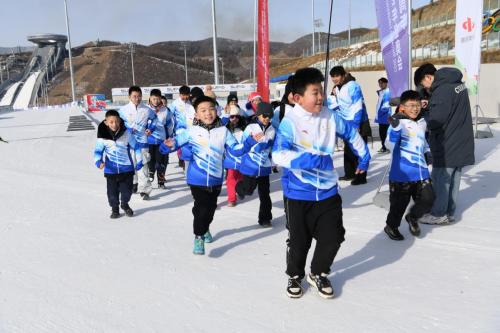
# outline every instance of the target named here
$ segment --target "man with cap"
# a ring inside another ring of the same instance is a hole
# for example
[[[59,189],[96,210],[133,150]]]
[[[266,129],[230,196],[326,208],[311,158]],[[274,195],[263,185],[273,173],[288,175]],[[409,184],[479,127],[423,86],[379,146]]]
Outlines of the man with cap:
[[[243,134],[242,140],[246,140],[247,137],[260,133],[265,134],[250,150],[247,154],[243,156],[239,172],[243,175],[243,180],[236,185],[236,191],[241,200],[248,195],[252,195],[257,186],[260,203],[258,222],[262,227],[270,227],[272,218],[271,210],[272,204],[270,197],[270,189],[269,176],[271,173],[272,164],[270,159],[270,155],[275,136],[275,128],[270,124],[274,113],[271,104],[265,102],[261,102],[257,105],[255,116],[253,120],[246,128]]]

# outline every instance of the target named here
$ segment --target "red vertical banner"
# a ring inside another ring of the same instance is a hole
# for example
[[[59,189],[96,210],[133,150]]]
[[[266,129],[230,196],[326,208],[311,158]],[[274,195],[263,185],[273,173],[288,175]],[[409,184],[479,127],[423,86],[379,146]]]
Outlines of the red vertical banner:
[[[261,95],[264,101],[269,102],[269,38],[268,4],[268,0],[258,0],[258,34],[257,77],[257,90]]]

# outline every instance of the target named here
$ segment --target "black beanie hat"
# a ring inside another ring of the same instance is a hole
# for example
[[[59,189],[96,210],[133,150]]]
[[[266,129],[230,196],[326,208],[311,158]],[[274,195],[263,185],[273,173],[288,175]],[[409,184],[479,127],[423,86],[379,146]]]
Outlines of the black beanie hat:
[[[237,95],[233,94],[229,94],[227,98],[227,102],[228,104],[232,101],[236,101],[238,104],[238,99]]]
[[[262,102],[257,105],[257,109],[255,115],[256,116],[262,115],[268,117],[268,118],[272,118],[274,114],[274,112],[271,104],[270,104],[266,102]]]

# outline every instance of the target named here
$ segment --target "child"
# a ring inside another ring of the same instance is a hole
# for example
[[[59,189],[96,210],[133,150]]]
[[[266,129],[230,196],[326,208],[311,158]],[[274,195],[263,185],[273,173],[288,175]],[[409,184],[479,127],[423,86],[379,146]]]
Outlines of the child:
[[[335,92],[331,97],[336,102],[329,101],[329,105],[333,105],[338,108],[338,114],[346,121],[350,122],[352,126],[356,128],[360,133],[364,141],[367,142],[368,133],[363,133],[363,129],[367,128],[368,131],[371,131],[368,121],[368,117],[361,88],[361,87],[350,74],[346,72],[343,66],[335,66],[330,71],[330,75],[335,87]],[[366,184],[366,179],[367,173],[358,174],[354,173],[357,169],[357,156],[352,152],[348,143],[344,139],[344,176],[339,180],[351,181],[351,185],[357,185]]]
[[[229,123],[229,119],[230,117],[229,112],[231,108],[231,106],[236,106],[239,110],[240,108],[238,104],[238,99],[237,95],[233,94],[229,94],[227,98],[227,103],[225,109],[224,107],[224,112],[222,116],[221,115],[221,120],[224,125],[226,125]]]
[[[258,217],[258,223],[264,227],[270,227],[272,218],[272,203],[270,197],[270,186],[269,177],[272,165],[270,159],[270,155],[275,136],[275,130],[270,123],[273,116],[273,110],[271,104],[264,102],[258,103],[254,121],[246,127],[243,136],[243,140],[252,135],[258,133],[263,134],[263,138],[256,143],[251,149],[249,153],[242,157],[242,162],[240,167],[240,171],[244,178],[236,186],[236,191],[241,199],[248,195],[252,195],[257,186],[259,195],[260,205]]]
[[[294,75],[290,75],[285,86],[285,90],[282,98],[280,103],[278,107],[274,109],[274,113],[272,121],[272,125],[277,129],[278,129],[280,123],[286,113],[293,109],[294,103],[292,90],[293,80]]]
[[[260,102],[262,102],[262,98],[260,94],[257,92],[251,92],[248,97],[248,101],[245,107],[245,117],[248,118],[252,118],[255,114],[257,107]]]
[[[420,230],[417,220],[431,210],[434,199],[434,195],[427,166],[425,153],[429,150],[425,137],[426,123],[420,113],[421,109],[420,96],[415,90],[404,91],[400,98],[399,112],[389,119],[391,127],[389,128],[386,144],[392,152],[392,162],[389,176],[390,192],[390,210],[388,214],[384,230],[389,237],[394,240],[404,240],[403,236],[398,229],[411,197],[415,203],[405,217],[412,235],[419,236]]]
[[[149,106],[156,112],[156,119],[154,122],[150,121],[148,128],[155,128],[155,130],[152,134],[148,136],[149,150],[151,158],[149,162],[149,173],[150,181],[153,182],[155,171],[157,175],[158,187],[165,190],[165,174],[169,159],[169,155],[160,154],[159,149],[161,143],[167,138],[172,136],[173,132],[173,126],[172,115],[169,109],[163,105],[161,99],[162,95],[160,89],[152,89],[150,93]]]
[[[121,195],[121,207],[129,217],[133,216],[133,211],[128,204],[131,197],[133,188],[134,166],[134,162],[131,156],[133,146],[137,148],[136,155],[138,158],[135,170],[141,170],[142,164],[141,149],[137,147],[133,136],[129,134],[125,126],[124,122],[119,116],[118,112],[114,110],[108,110],[105,115],[105,120],[98,125],[97,141],[94,152],[94,157],[95,165],[100,169],[104,169],[104,175],[107,181],[107,195],[109,204],[112,208],[112,213],[110,218],[114,219],[120,217],[119,211],[120,197]]]
[[[174,123],[174,128],[177,128],[191,126],[194,115],[194,110],[192,107],[190,100],[190,95],[191,91],[190,87],[184,85],[179,88],[179,97],[173,102],[171,106],[171,110],[173,115]],[[185,163],[182,157],[181,150],[178,150],[177,153],[179,160],[179,167],[185,169]]]
[[[238,171],[241,164],[241,158],[234,156],[229,152],[226,152],[224,160],[224,167],[227,171],[226,184],[228,196],[228,207],[235,207],[237,199],[236,192],[236,184],[243,179],[243,175]],[[241,115],[239,107],[233,104],[230,104],[228,110],[228,116],[229,114],[228,122],[226,126],[233,135],[236,140],[240,143],[242,142],[243,132],[246,126],[246,120]]]
[[[389,125],[388,119],[391,115],[390,96],[390,92],[388,86],[388,80],[383,77],[378,80],[379,87],[381,89],[377,91],[378,99],[376,108],[376,112],[375,123],[379,123],[379,135],[381,140],[382,146],[378,153],[387,153],[388,151],[385,145],[385,141],[387,136],[387,132]]]
[[[193,227],[195,236],[193,253],[202,255],[205,253],[204,246],[205,242],[209,243],[213,240],[209,230],[217,205],[217,198],[220,193],[223,180],[223,156],[225,149],[234,156],[240,156],[247,152],[252,145],[262,138],[262,134],[247,138],[246,142],[240,145],[226,127],[222,126],[221,121],[216,115],[215,101],[208,96],[199,96],[194,103],[196,117],[191,127],[178,129],[174,138],[166,140],[161,146],[160,151],[164,154],[183,146],[190,150],[190,162],[187,169],[187,183],[190,187],[194,202],[194,206],[192,210],[194,216]]]
[[[275,163],[288,170],[286,178],[282,179],[284,192],[287,199],[287,216],[289,231],[289,238],[287,250],[287,273],[289,277],[287,289],[288,296],[294,298],[302,297],[303,291],[301,282],[305,275],[304,269],[308,252],[313,238],[316,238],[316,246],[311,264],[311,273],[307,275],[307,280],[323,298],[331,298],[335,295],[331,284],[327,277],[334,259],[344,239],[345,232],[342,219],[342,201],[338,191],[337,181],[338,177],[333,165],[334,146],[336,134],[345,139],[358,157],[358,173],[366,172],[370,158],[368,148],[355,127],[340,117],[338,112],[331,112],[327,107],[323,107],[323,91],[322,82],[324,78],[321,72],[314,68],[303,68],[296,71],[292,90],[295,106],[291,112],[286,113],[279,127],[273,150],[273,158]]]
[[[135,161],[141,159],[144,164],[142,168],[138,170],[137,174],[134,178],[134,192],[138,191],[144,200],[148,200],[152,187],[149,178],[149,172],[148,163],[150,159],[148,142],[147,137],[154,131],[155,127],[147,128],[148,122],[155,120],[156,116],[155,112],[153,110],[142,103],[142,91],[140,87],[136,86],[129,87],[129,98],[130,102],[119,110],[119,115],[124,121],[127,128],[133,135],[141,154],[140,158],[135,154],[131,154]]]

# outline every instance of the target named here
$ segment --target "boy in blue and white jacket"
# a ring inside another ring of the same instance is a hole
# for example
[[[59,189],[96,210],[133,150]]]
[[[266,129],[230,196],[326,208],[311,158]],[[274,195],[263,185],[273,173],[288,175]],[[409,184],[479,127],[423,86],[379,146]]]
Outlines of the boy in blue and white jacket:
[[[133,178],[136,169],[140,169],[143,163],[141,158],[140,149],[136,144],[134,137],[127,131],[123,120],[119,116],[118,112],[114,110],[108,110],[105,115],[105,120],[98,125],[97,140],[94,152],[94,164],[100,169],[104,169],[104,175],[107,181],[107,195],[109,204],[112,208],[111,218],[116,218],[120,217],[119,211],[120,197],[121,195],[121,207],[125,212],[127,216],[132,216],[133,212],[128,204],[132,194]],[[135,169],[132,155],[135,148],[138,159]]]
[[[216,114],[215,101],[206,95],[196,98],[194,105],[196,112],[196,117],[191,127],[178,129],[174,138],[166,140],[160,147],[161,153],[165,154],[184,146],[190,150],[190,159],[187,171],[187,183],[190,187],[194,202],[194,206],[192,211],[194,216],[193,229],[195,236],[193,254],[204,254],[204,243],[213,241],[209,230],[217,205],[217,198],[221,191],[223,180],[223,157],[226,150],[235,156],[240,156],[246,153],[257,141],[261,139],[262,135],[256,135],[239,144],[227,128],[223,126]]]
[[[388,87],[388,80],[383,77],[378,80],[379,87],[381,89],[377,91],[378,99],[376,107],[376,112],[375,123],[379,123],[379,135],[381,140],[382,146],[378,153],[384,153],[388,152],[388,151],[385,145],[385,141],[387,136],[387,131],[389,126],[389,122],[388,118],[391,116],[392,110],[390,104],[390,91]]]
[[[136,86],[129,87],[129,98],[130,102],[119,110],[120,117],[124,120],[126,126],[133,136],[141,152],[140,158],[135,154],[131,154],[135,162],[141,158],[144,164],[134,177],[134,184],[143,199],[148,201],[152,188],[149,178],[149,170],[148,163],[150,159],[149,148],[147,137],[154,131],[154,127],[148,128],[148,122],[154,120],[156,116],[155,112],[150,108],[142,103],[142,91],[140,87]]]
[[[341,118],[348,122],[359,131],[362,138],[366,143],[371,131],[368,120],[368,117],[361,88],[360,86],[350,74],[346,72],[342,66],[335,66],[330,71],[331,78],[335,86],[333,95],[329,97],[328,105],[335,107]],[[344,139],[344,176],[339,180],[352,180],[351,185],[358,185],[365,184],[367,173],[358,174],[354,173],[357,169],[357,158],[350,148],[349,144]]]
[[[388,214],[384,230],[392,240],[404,240],[403,235],[399,232],[398,227],[412,197],[415,203],[405,217],[409,225],[410,232],[415,236],[419,236],[420,230],[417,220],[432,209],[434,195],[426,162],[427,158],[426,154],[430,151],[425,137],[426,123],[421,114],[421,102],[419,93],[412,90],[403,92],[400,98],[399,112],[390,118],[390,126],[386,143],[387,147],[391,150],[393,155],[389,177],[390,193],[390,210]]]
[[[152,89],[150,93],[149,103],[149,107],[155,111],[156,119],[149,122],[148,127],[156,129],[148,137],[150,158],[149,165],[149,175],[150,181],[153,181],[155,173],[157,174],[158,187],[165,190],[165,174],[169,159],[169,154],[164,155],[160,153],[159,148],[161,143],[163,143],[165,139],[171,137],[173,134],[173,123],[172,114],[169,108],[164,106],[161,101],[161,91],[158,89]]]
[[[295,105],[292,111],[287,113],[280,124],[272,152],[274,161],[278,165],[288,170],[283,186],[287,200],[287,215],[289,231],[289,238],[287,252],[287,273],[289,277],[287,292],[289,297],[301,297],[303,292],[301,282],[305,275],[304,269],[312,238],[316,238],[316,247],[311,264],[311,272],[306,279],[319,293],[321,297],[330,298],[334,295],[332,286],[327,277],[336,254],[344,240],[345,232],[342,219],[342,204],[337,185],[337,174],[333,165],[333,157],[336,135],[344,138],[358,157],[358,166],[357,173],[364,173],[368,168],[370,155],[367,147],[356,128],[323,105],[323,90],[322,83],[324,78],[321,72],[314,68],[304,68],[295,72],[293,90]]]
[[[253,122],[247,126],[243,134],[243,140],[252,135],[258,133],[263,133],[263,138],[256,143],[247,154],[243,156],[241,165],[239,171],[243,175],[243,179],[236,186],[236,191],[239,197],[243,198],[248,195],[252,195],[258,185],[258,191],[260,203],[258,218],[258,223],[265,228],[271,226],[272,214],[271,212],[272,206],[270,195],[270,185],[269,176],[271,172],[272,165],[270,156],[275,136],[275,130],[271,123],[273,116],[273,109],[270,103],[262,102],[258,104]]]

